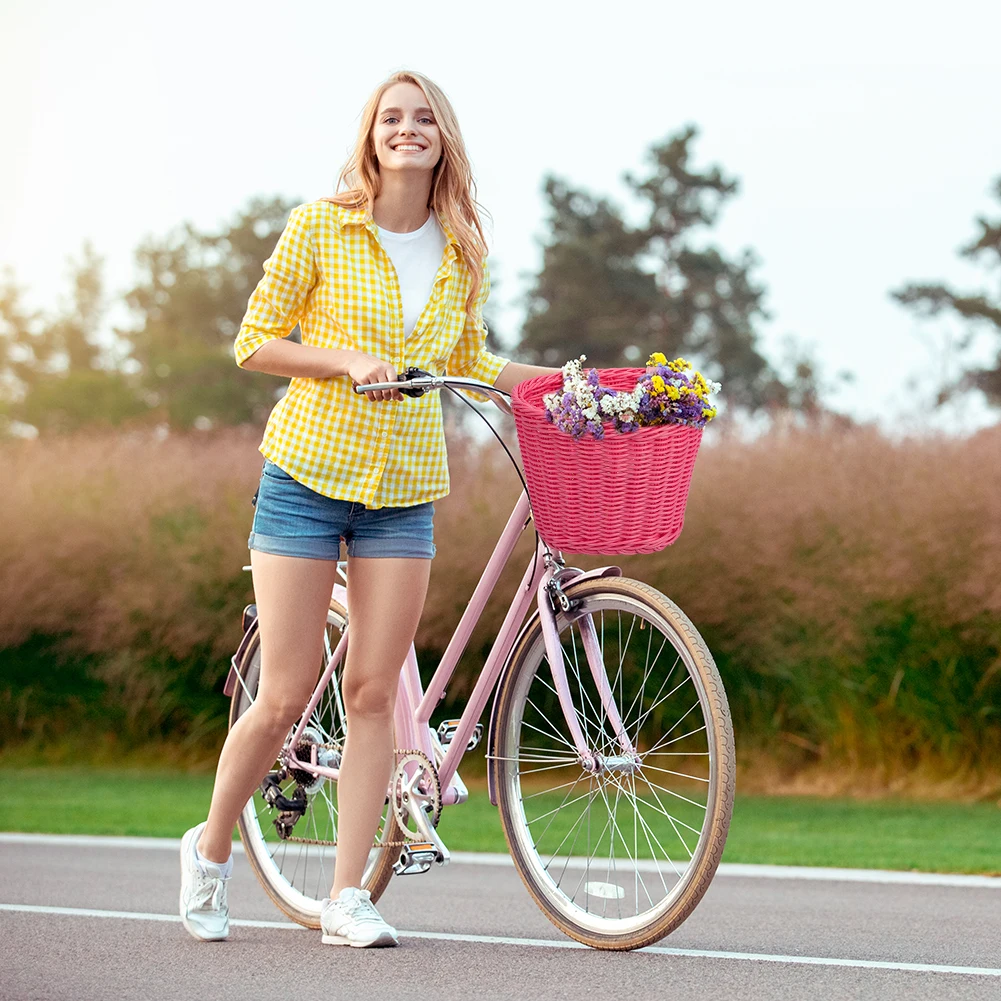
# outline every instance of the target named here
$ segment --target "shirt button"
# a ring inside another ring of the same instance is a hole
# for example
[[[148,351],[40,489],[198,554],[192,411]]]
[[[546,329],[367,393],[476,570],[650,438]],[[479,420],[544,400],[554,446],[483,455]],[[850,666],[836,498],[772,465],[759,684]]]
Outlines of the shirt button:
[[[380,438],[385,439],[389,438],[388,437],[388,432],[383,431],[385,432],[381,432],[380,437]]]

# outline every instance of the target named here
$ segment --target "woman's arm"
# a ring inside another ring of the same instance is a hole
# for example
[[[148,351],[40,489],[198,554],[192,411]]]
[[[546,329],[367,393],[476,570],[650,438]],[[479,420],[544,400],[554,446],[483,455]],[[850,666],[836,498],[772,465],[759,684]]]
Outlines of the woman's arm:
[[[323,379],[345,376],[350,377],[354,385],[394,382],[399,378],[395,368],[387,362],[356,350],[325,348],[280,339],[266,341],[242,362],[242,368],[278,376]],[[398,390],[369,391],[365,396],[373,401],[405,398]]]
[[[352,352],[306,345],[288,340],[279,339],[267,341],[259,346],[252,354],[243,361],[241,367],[246,369],[289,378],[298,377],[322,379],[347,374],[345,355]]]
[[[541,375],[561,373],[561,369],[530,365],[512,362],[508,362],[498,375],[494,383],[495,387],[505,392],[510,393],[514,385],[526,379]]]

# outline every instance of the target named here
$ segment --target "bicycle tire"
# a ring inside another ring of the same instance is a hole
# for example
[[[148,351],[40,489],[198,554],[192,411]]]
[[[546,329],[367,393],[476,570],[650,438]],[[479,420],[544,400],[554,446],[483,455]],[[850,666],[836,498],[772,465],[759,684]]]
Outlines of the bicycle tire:
[[[551,683],[541,626],[537,618],[527,626],[510,657],[499,687],[490,761],[504,833],[516,867],[529,892],[548,919],[573,939],[602,950],[632,950],[654,943],[676,929],[690,915],[708,889],[722,854],[731,818],[734,790],[734,743],[728,705],[717,668],[702,637],[677,605],[651,586],[628,578],[611,577],[570,584],[564,590],[576,608],[556,615],[575,707],[589,746],[614,763],[615,733],[601,704],[596,685],[578,658],[577,622],[590,613],[597,632],[601,614],[600,644],[605,665],[618,651],[619,667],[607,677],[627,731],[636,723],[632,738],[642,764],[626,778],[625,771],[609,770],[607,779],[584,770]],[[635,673],[622,642],[622,611],[633,616],[627,647],[640,620],[649,633],[641,694],[626,696],[626,676]],[[644,692],[653,668],[649,661],[655,629],[665,638],[656,656],[670,644],[676,659],[652,701]],[[680,818],[700,802],[660,785],[662,772],[705,787],[704,819],[697,829]],[[549,791],[526,793],[532,782],[553,782],[569,776],[556,792],[569,786],[561,804],[531,821],[529,813],[548,804],[525,804]],[[600,866],[591,867],[591,804],[599,821],[608,814],[597,843],[608,848],[606,880],[582,882]],[[681,872],[644,813],[646,806],[670,845],[671,828],[689,855]],[[544,862],[562,828],[556,817],[582,799],[588,800],[548,862]],[[656,903],[642,876],[655,864],[665,893]],[[698,705],[704,727],[683,726],[692,733],[670,736]],[[668,763],[689,760],[677,767],[704,771],[700,776],[647,763],[653,757]],[[617,815],[622,792],[634,812],[630,829],[627,812],[620,828]],[[674,870],[675,883],[668,887],[654,841]],[[634,867],[618,871],[616,834]],[[614,611],[619,613],[617,646],[611,627],[606,650],[606,618]],[[695,693],[684,693],[679,708],[667,706],[667,700],[690,682]],[[587,855],[573,855],[584,829],[584,811],[587,815]],[[628,904],[632,879],[635,914],[622,916],[623,901]],[[584,866],[584,872],[572,891],[567,873]],[[694,849],[688,846],[685,826],[699,834]],[[661,692],[675,676],[679,685],[661,699]],[[664,726],[676,720],[666,735],[654,730],[662,718]],[[651,906],[640,912],[641,884]],[[685,750],[699,746],[699,732],[705,731],[705,751]],[[641,859],[641,832],[649,850],[650,859]],[[618,917],[606,917],[612,899],[618,904]],[[582,781],[589,791],[570,799]],[[542,845],[554,823],[557,827],[546,848]],[[614,808],[605,790],[614,785]],[[566,857],[561,874],[554,879],[559,863]],[[561,852],[575,826],[572,844]]]
[[[300,890],[296,885],[299,874],[297,862],[290,878],[284,872],[282,863],[274,861],[282,846],[295,842],[276,840],[268,822],[278,812],[263,805],[258,791],[240,814],[238,826],[250,865],[265,891],[278,908],[295,922],[310,928],[319,929],[321,902],[330,890],[336,849],[316,846],[320,868],[318,881],[308,884],[309,858],[304,859]],[[254,636],[237,667],[239,675],[230,703],[229,724],[230,729],[250,705],[259,681],[260,653],[259,637]],[[336,810],[327,795],[320,796],[321,785],[307,800],[307,813],[296,824],[292,834],[310,831],[310,823],[315,834],[334,833],[323,840],[336,840]],[[373,902],[379,899],[393,875],[393,865],[400,851],[389,846],[373,850],[360,887],[369,891]],[[322,727],[324,719],[316,719],[326,712],[341,717],[336,727],[323,727],[335,741],[342,742],[346,732],[339,692],[342,665],[338,665],[310,721]],[[347,624],[346,608],[331,599],[325,630],[324,656],[328,659]],[[387,807],[376,840],[396,841],[401,839],[391,808]],[[283,785],[283,793],[289,797],[294,790],[296,780],[289,778]],[[324,808],[335,817],[322,818]],[[320,818],[312,812],[318,801]],[[261,819],[266,810],[268,814],[262,826]],[[288,857],[287,846],[282,861]]]

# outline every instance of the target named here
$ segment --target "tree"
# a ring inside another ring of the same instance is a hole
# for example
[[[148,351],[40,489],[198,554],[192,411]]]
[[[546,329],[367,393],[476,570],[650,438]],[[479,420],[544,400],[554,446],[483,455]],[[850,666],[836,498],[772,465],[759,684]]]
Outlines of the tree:
[[[960,352],[966,354],[984,329],[996,337],[997,352],[992,364],[985,366],[964,361],[965,370],[960,377],[945,385],[940,393],[939,402],[943,402],[959,390],[980,389],[991,404],[1001,406],[1001,297],[993,297],[985,290],[966,293],[959,292],[940,284],[909,284],[890,293],[898,302],[926,317],[949,314],[959,318],[967,329],[959,345]],[[989,273],[1001,269],[1001,220],[989,221],[983,217],[977,217],[976,222],[980,229],[979,235],[959,251],[961,257],[980,262]],[[993,194],[1001,201],[1001,176],[993,184]]]
[[[282,383],[272,376],[237,369],[231,349],[251,294],[263,274],[263,263],[270,255],[296,201],[256,198],[218,233],[201,233],[189,222],[162,239],[147,238],[135,255],[141,278],[125,298],[137,321],[132,328],[119,332],[129,340],[147,400],[161,418],[176,427],[189,427],[204,419],[219,424],[263,419],[272,406]]]
[[[767,317],[762,305],[764,290],[750,275],[756,261],[750,250],[731,261],[716,246],[697,247],[692,239],[699,227],[712,227],[723,203],[737,191],[737,181],[725,178],[717,166],[700,173],[690,166],[690,146],[698,131],[690,126],[651,148],[648,157],[650,169],[642,178],[627,174],[624,181],[640,207],[645,220],[634,227],[610,200],[591,196],[550,175],[544,185],[550,209],[551,235],[544,248],[543,266],[528,297],[528,311],[519,352],[529,361],[546,364],[560,363],[570,354],[585,353],[591,364],[602,366],[637,365],[653,351],[694,356],[710,376],[723,382],[728,401],[751,408],[791,402],[789,392],[757,348],[756,320]]]
[[[70,303],[52,318],[22,306],[22,293],[9,270],[0,289],[0,417],[6,432],[14,421],[34,428],[39,432],[66,432],[90,423],[118,424],[147,410],[137,395],[135,381],[116,369],[113,344],[102,342],[101,323],[104,314],[103,261],[88,242],[84,245],[81,261],[70,263],[73,289]]]

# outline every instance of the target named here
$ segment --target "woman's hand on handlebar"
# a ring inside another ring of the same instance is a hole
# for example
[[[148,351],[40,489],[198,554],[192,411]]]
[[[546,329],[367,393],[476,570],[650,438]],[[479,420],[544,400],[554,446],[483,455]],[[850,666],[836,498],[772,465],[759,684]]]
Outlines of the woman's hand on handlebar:
[[[359,351],[352,351],[347,364],[347,373],[355,386],[400,381],[399,375],[394,367],[389,363]],[[369,401],[402,400],[404,395],[397,390],[373,390],[364,394]]]

